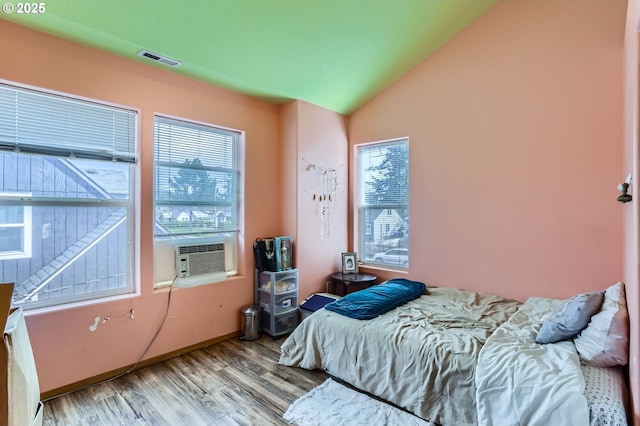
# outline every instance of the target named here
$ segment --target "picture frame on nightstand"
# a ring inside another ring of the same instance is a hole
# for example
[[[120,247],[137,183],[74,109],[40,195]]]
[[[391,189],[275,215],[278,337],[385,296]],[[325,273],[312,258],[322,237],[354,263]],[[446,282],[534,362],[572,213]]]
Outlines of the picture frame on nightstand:
[[[343,252],[342,255],[342,274],[357,274],[358,270],[357,253],[355,252]]]

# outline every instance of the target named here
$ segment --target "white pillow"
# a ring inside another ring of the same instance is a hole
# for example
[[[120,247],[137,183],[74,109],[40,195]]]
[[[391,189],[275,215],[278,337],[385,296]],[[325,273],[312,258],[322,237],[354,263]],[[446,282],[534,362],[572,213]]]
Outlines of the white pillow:
[[[626,365],[628,361],[629,341],[629,317],[626,305],[624,285],[621,281],[606,290],[603,303],[600,312],[592,316],[589,325],[573,340],[580,357],[586,364],[599,367],[611,367],[617,365]]]

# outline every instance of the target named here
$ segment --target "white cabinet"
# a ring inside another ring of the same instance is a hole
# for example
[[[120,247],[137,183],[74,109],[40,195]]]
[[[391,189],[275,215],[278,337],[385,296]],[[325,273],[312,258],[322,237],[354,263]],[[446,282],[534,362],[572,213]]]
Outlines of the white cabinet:
[[[255,270],[255,303],[260,306],[261,310],[260,315],[260,328],[272,336],[277,336],[291,332],[298,324],[298,269],[289,270],[276,272]]]

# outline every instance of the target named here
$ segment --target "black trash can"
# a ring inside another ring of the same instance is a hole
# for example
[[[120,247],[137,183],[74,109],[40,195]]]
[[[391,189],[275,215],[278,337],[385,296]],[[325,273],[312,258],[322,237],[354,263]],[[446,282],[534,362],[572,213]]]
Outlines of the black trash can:
[[[240,337],[241,340],[257,340],[260,336],[260,329],[259,320],[260,308],[256,306],[246,306],[241,309],[243,324],[241,330],[242,334]]]

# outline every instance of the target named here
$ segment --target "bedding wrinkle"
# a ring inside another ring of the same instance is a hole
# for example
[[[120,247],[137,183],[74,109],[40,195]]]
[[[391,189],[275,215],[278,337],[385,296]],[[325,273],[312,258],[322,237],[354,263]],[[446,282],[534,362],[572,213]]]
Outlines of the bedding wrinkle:
[[[391,402],[427,420],[444,425],[477,425],[475,366],[483,345],[493,330],[512,315],[520,304],[515,301],[491,295],[445,288],[430,288],[429,293],[370,320],[355,320],[321,308],[300,324],[282,345],[280,363],[310,369],[319,368],[359,389]]]
[[[501,325],[487,340],[480,352],[476,374],[476,396],[479,424],[488,426],[533,425],[565,425],[569,426],[587,425],[589,420],[587,403],[584,394],[584,380],[580,368],[580,362],[575,347],[571,341],[542,345],[534,342],[543,320],[563,301],[538,298],[530,298],[509,320]]]

